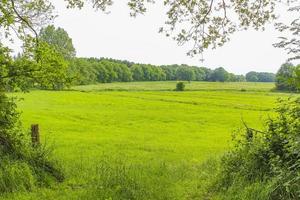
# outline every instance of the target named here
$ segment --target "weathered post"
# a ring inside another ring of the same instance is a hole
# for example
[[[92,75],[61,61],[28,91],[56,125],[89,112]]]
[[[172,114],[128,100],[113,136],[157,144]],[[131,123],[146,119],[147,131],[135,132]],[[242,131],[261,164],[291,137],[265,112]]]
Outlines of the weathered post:
[[[40,140],[39,125],[37,124],[32,124],[31,127],[31,133],[32,145],[35,147],[39,145],[40,144]]]

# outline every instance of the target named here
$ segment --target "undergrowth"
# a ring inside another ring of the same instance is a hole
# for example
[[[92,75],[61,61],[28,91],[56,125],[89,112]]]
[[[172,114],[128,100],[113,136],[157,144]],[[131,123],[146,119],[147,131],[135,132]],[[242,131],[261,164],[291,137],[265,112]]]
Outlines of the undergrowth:
[[[0,194],[19,191],[31,191],[38,187],[51,185],[54,182],[60,182],[64,180],[64,176],[57,162],[54,161],[51,156],[51,150],[42,145],[33,147],[30,141],[29,134],[26,134],[22,129],[19,120],[19,114],[16,110],[16,105],[13,99],[7,97],[2,93],[0,93]]]
[[[266,128],[262,131],[256,130],[249,127],[245,124],[245,130],[243,134],[239,134],[234,138],[235,144],[234,149],[224,155],[221,161],[221,166],[218,175],[210,189],[214,193],[221,199],[238,199],[251,200],[255,199],[268,200],[295,200],[300,199],[300,98],[296,99],[290,99],[286,101],[280,100],[278,108],[276,109],[277,117],[268,119],[266,123]]]

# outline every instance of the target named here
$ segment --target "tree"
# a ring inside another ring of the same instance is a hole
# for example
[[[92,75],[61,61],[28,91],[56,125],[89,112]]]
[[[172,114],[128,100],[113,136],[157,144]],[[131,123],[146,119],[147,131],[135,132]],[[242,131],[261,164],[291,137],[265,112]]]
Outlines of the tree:
[[[296,68],[293,64],[289,63],[286,63],[281,66],[276,75],[276,88],[279,90],[296,90],[297,88],[295,84],[296,74]]]
[[[258,80],[257,72],[252,71],[250,72],[249,72],[246,74],[246,78],[247,82],[258,82],[259,78]]]
[[[245,82],[246,80],[245,76],[243,75],[235,75],[235,81],[238,82]]]
[[[121,82],[128,82],[132,81],[132,74],[128,67],[125,64],[121,63],[113,63],[115,67],[115,71],[117,71],[118,77],[118,81]]]
[[[195,80],[195,74],[193,70],[190,67],[182,66],[178,68],[177,69],[176,74],[177,80],[183,80],[190,81]]]
[[[164,4],[167,9],[167,18],[165,23],[165,27],[160,27],[160,32],[165,34],[167,36],[171,36],[181,45],[188,43],[191,43],[191,50],[187,53],[191,56],[203,52],[203,50],[210,47],[215,48],[222,45],[229,40],[230,36],[237,31],[252,28],[256,30],[263,29],[266,24],[276,19],[276,15],[277,7],[282,6],[282,2],[286,3],[291,7],[291,11],[295,10],[299,10],[298,1],[291,1],[287,0],[283,1],[273,0],[249,1],[243,0],[234,0],[230,1],[220,0],[196,1],[196,0],[189,1],[165,0]],[[130,15],[134,17],[140,14],[144,14],[147,10],[147,4],[156,3],[156,1],[148,0],[128,0],[128,5],[131,11]],[[92,0],[93,6],[96,8],[104,11],[113,4],[114,0]],[[86,0],[67,0],[69,7],[82,7],[86,3],[91,2]],[[295,19],[298,19],[297,15]]]
[[[160,66],[160,67],[164,72],[166,76],[166,80],[176,80],[176,68],[178,67],[171,65],[169,66]]]
[[[167,10],[167,19],[164,27],[160,28],[160,32],[164,33],[167,36],[171,36],[181,45],[188,43],[192,44],[188,54],[193,55],[204,52],[203,50],[210,47],[215,48],[222,45],[229,40],[230,37],[234,32],[250,28],[259,29],[263,29],[265,25],[276,18],[277,7],[282,6],[282,2],[288,3],[291,12],[296,10],[296,15],[295,19],[298,19],[299,11],[298,1],[288,1],[268,0],[256,1],[234,0],[230,1],[218,0],[198,1],[194,0],[190,1],[167,0],[163,2]],[[0,0],[0,7],[3,13],[0,20],[2,29],[9,33],[13,29],[17,29],[19,34],[25,36],[23,29],[29,30],[37,35],[35,29],[37,27],[41,27],[42,22],[54,19],[52,14],[53,8],[48,0],[30,1]],[[79,7],[80,8],[86,3],[92,3],[93,7],[105,11],[113,4],[114,0],[66,0],[69,8]],[[128,0],[128,5],[131,11],[130,15],[135,17],[136,15],[146,13],[148,4],[157,2],[150,0]],[[298,34],[295,28],[298,28],[298,21],[293,21],[290,26],[283,27],[279,25],[279,30],[286,30],[294,32],[296,37]],[[292,43],[286,44],[282,44],[278,47],[287,47],[287,45],[292,44],[295,48],[299,47],[299,43],[293,44]]]
[[[19,38],[24,41],[33,34],[37,45],[39,43],[38,38],[38,29],[42,27],[45,24],[47,24],[54,19],[55,16],[52,14],[54,9],[52,5],[48,0],[30,1],[25,0],[20,1],[12,0],[0,0],[0,9],[1,13],[0,18],[0,30],[4,33],[5,37],[12,39],[11,34],[14,33]]]
[[[38,48],[39,54],[36,56],[39,56],[39,61],[36,65],[36,71],[32,74],[34,78],[34,82],[38,84],[38,86],[44,89],[62,90],[60,89],[62,89],[69,84],[67,80],[67,73],[68,65],[67,63],[59,52],[52,46],[42,41],[39,45],[39,50]]]
[[[204,67],[200,67],[200,69],[201,69],[205,72],[205,76],[204,80],[207,81],[209,81],[212,73],[212,70],[208,68]]]
[[[95,68],[97,72],[98,82],[103,83],[111,82],[110,81],[110,77],[112,76],[110,76],[108,71],[105,67],[105,66],[100,63],[93,63],[93,67]]]
[[[90,63],[87,59],[81,58],[75,58],[70,61],[68,71],[68,78],[69,78],[72,85],[85,85],[95,83],[97,80],[97,70],[93,67],[91,61]]]
[[[275,82],[275,74],[266,72],[261,72],[257,74],[258,80],[260,82]]]
[[[291,23],[287,25],[283,23],[278,23],[277,22],[276,27],[280,32],[287,33],[285,34],[289,36],[282,36],[280,37],[281,41],[273,45],[276,47],[285,49],[289,55],[291,55],[292,56],[288,59],[289,61],[293,60],[300,59],[300,20],[299,16],[297,19],[297,15],[299,15],[300,8],[299,4],[298,6],[293,6],[289,8],[289,11],[294,13],[296,17]]]
[[[18,88],[24,90],[28,89],[27,87],[36,77],[35,73],[40,72],[41,65],[24,57],[18,58],[18,61],[14,61],[9,54],[9,49],[4,47],[0,44],[0,127],[0,159],[1,163],[0,172],[0,179],[5,180],[5,184],[0,185],[0,192],[2,193],[15,191],[22,188],[24,189],[31,190],[37,186],[42,185],[47,185],[51,179],[59,181],[63,181],[64,177],[60,169],[49,158],[51,151],[43,145],[41,148],[33,148],[29,141],[26,133],[22,129],[16,104],[13,99],[6,96],[5,92],[8,85],[11,90]],[[19,176],[9,176],[9,174],[14,174],[17,172]],[[43,60],[43,55],[39,54],[39,55]],[[39,49],[37,52],[41,51],[43,49]]]
[[[130,68],[130,70],[132,74],[133,80],[136,81],[143,81],[144,79],[144,73],[142,67],[139,65],[136,64],[134,65]]]
[[[52,25],[50,25],[45,28],[42,28],[39,34],[39,39],[53,46],[66,60],[70,60],[71,58],[75,57],[76,53],[76,51],[73,45],[72,40],[69,36],[67,32],[62,28],[58,27],[59,28],[56,28]]]
[[[275,74],[267,72],[257,72],[251,71],[246,74],[246,80],[249,82],[275,82]]]
[[[202,69],[204,68],[194,67],[193,66],[193,70],[195,74],[195,80],[198,81],[204,81],[206,76],[205,71]]]
[[[217,81],[222,82],[228,81],[230,75],[229,74],[224,68],[220,67],[221,68],[216,68],[212,73],[210,78],[212,82],[213,81]]]
[[[228,80],[226,81],[232,82],[236,82],[236,78],[235,74],[231,73],[228,73]]]

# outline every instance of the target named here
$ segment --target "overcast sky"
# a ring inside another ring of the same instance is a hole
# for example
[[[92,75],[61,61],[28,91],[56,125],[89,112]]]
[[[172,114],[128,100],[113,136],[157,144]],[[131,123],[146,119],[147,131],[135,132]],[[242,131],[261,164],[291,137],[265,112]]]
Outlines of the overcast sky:
[[[135,62],[155,64],[187,64],[199,66],[205,66],[210,68],[223,67],[229,71],[235,73],[244,74],[251,70],[260,71],[276,72],[282,63],[286,61],[287,56],[283,50],[274,48],[272,44],[277,41],[279,33],[275,31],[272,25],[268,26],[265,32],[246,31],[237,33],[231,37],[231,41],[224,46],[216,50],[209,50],[204,53],[204,62],[200,62],[201,56],[197,57],[191,58],[186,55],[188,48],[177,46],[176,42],[158,33],[159,27],[163,25],[165,17],[163,7],[158,5],[152,6],[145,16],[140,16],[136,18],[129,17],[129,11],[124,2],[117,1],[115,5],[110,10],[111,14],[105,14],[100,11],[94,11],[91,7],[86,7],[79,11],[65,8],[65,3],[60,0],[53,0],[58,16],[53,25],[64,28],[69,34],[77,51],[77,57],[108,57],[118,59],[124,59]]]

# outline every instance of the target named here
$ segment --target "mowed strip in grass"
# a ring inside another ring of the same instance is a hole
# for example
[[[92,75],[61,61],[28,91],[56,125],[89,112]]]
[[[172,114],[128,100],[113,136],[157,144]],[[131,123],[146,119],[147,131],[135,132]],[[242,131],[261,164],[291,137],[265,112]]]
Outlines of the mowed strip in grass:
[[[73,90],[86,91],[173,91],[176,87],[176,81],[166,81],[162,82],[159,81],[155,82],[138,82],[108,83],[92,85],[82,86],[78,86],[72,87]],[[190,82],[192,83],[185,82],[186,86],[186,90],[191,91],[235,91],[239,90],[258,91],[262,91],[266,92],[269,91],[275,87],[274,83],[260,83],[238,82]]]
[[[19,102],[19,108],[22,112],[22,119],[24,127],[28,127],[33,123],[40,124],[43,141],[55,145],[55,155],[62,163],[68,179],[62,184],[53,189],[43,191],[43,198],[76,199],[79,191],[83,193],[88,190],[90,182],[94,177],[94,169],[104,157],[109,165],[113,165],[115,159],[120,160],[126,165],[135,166],[143,166],[148,169],[163,165],[169,166],[168,176],[159,175],[158,170],[151,170],[144,172],[142,181],[151,186],[148,182],[154,181],[158,185],[162,183],[167,189],[169,181],[174,183],[168,197],[161,196],[167,191],[159,191],[153,183],[153,191],[150,196],[156,194],[163,199],[201,199],[201,196],[194,195],[201,189],[199,185],[200,173],[198,166],[208,159],[217,157],[230,147],[232,133],[241,126],[242,119],[254,128],[260,128],[268,115],[272,115],[275,104],[277,98],[291,96],[287,94],[267,92],[272,88],[271,84],[265,84],[247,83],[203,83],[191,82],[187,87],[197,91],[176,92],[172,91],[159,91],[155,85],[163,85],[167,88],[175,87],[176,82],[154,82],[152,91],[142,91],[151,89],[152,83],[117,83],[92,86],[84,86],[76,87],[79,91],[34,91],[17,96],[25,99]],[[118,88],[129,88],[133,84],[142,87],[141,91],[102,91],[103,90],[120,90]],[[31,198],[42,191],[38,191],[30,194],[17,195],[17,198]],[[241,88],[247,88],[245,92],[240,91]],[[133,173],[138,173],[139,169],[135,169]]]

